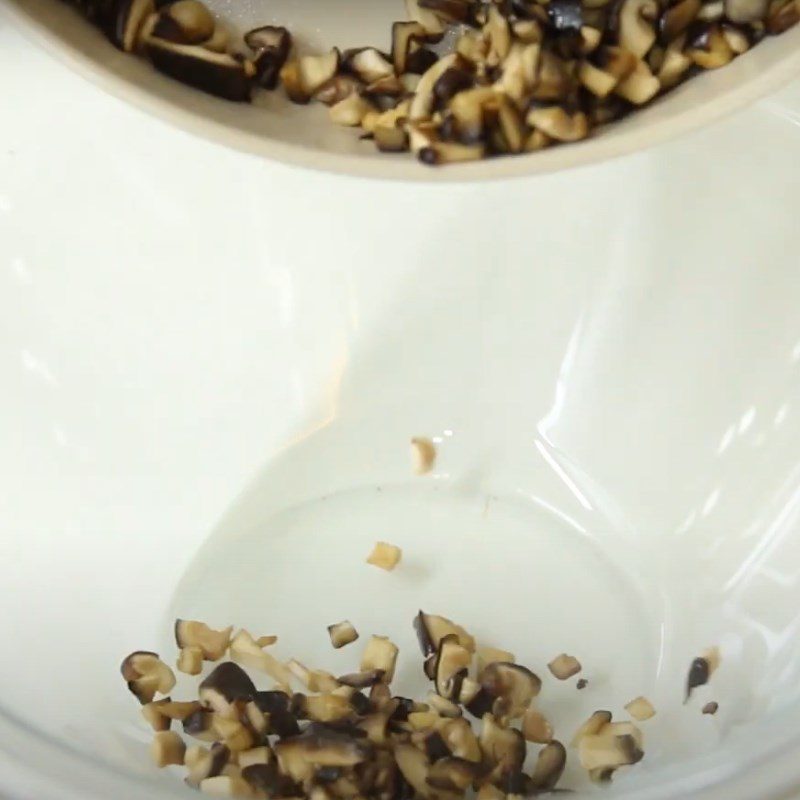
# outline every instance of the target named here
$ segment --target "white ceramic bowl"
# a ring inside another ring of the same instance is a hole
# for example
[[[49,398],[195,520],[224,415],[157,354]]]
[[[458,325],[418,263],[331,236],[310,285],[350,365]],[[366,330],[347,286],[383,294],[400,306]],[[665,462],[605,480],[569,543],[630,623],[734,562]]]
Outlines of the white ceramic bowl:
[[[800,72],[800,26],[764,43],[726,67],[687,82],[662,100],[616,124],[589,141],[525,156],[452,166],[437,171],[422,166],[406,155],[394,156],[377,153],[370,142],[359,142],[355,132],[336,128],[328,120],[324,107],[295,107],[276,94],[260,96],[253,106],[238,106],[212,98],[160,76],[146,63],[115,51],[100,35],[58,0],[4,0],[46,40],[48,47],[117,95],[139,105],[188,130],[239,149],[296,165],[365,177],[433,181],[453,181],[491,179],[543,173],[597,161],[647,147],[706,124],[773,91]],[[209,4],[223,17],[244,29],[272,21],[289,25],[301,41],[322,47],[379,44],[387,45],[391,22],[400,15],[401,0],[345,0],[305,3],[292,0],[234,2],[213,0]]]

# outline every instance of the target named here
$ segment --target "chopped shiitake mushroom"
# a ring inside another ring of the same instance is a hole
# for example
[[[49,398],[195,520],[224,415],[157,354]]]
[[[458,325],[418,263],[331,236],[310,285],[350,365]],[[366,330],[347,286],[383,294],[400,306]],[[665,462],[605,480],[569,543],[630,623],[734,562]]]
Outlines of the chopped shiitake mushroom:
[[[222,658],[231,642],[233,627],[231,626],[222,630],[214,630],[203,622],[177,619],[175,623],[175,638],[179,648],[198,647],[202,650],[203,658],[210,661],[217,661]]]
[[[540,744],[547,744],[553,739],[553,727],[544,715],[535,709],[530,708],[524,713],[521,729],[526,740],[532,742]]]
[[[151,744],[151,755],[155,764],[160,768],[172,765],[183,765],[184,759],[186,748],[184,741],[177,732],[167,731],[162,731],[155,734]]]
[[[548,665],[550,672],[559,680],[567,680],[580,672],[582,668],[581,663],[573,656],[562,653],[552,660]]]
[[[204,657],[204,653],[202,648],[196,645],[181,648],[177,661],[177,669],[181,672],[190,675],[197,675],[201,673]]]
[[[687,702],[693,690],[708,683],[709,679],[719,666],[720,660],[720,653],[718,647],[713,647],[704,651],[701,656],[694,659],[690,666],[687,678],[685,701]]]
[[[567,755],[566,750],[560,742],[553,740],[545,745],[539,753],[531,778],[532,787],[535,793],[550,792],[555,788],[563,773],[566,765]]]
[[[377,542],[372,551],[367,559],[367,563],[378,567],[387,571],[393,570],[401,560],[402,554],[401,548],[391,544],[383,542]]]
[[[604,710],[598,710],[593,713],[581,726],[575,734],[571,743],[571,747],[577,747],[584,736],[596,734],[606,725],[612,721],[612,713]]]
[[[521,718],[541,689],[541,681],[532,671],[521,665],[502,662],[493,662],[484,669],[480,676],[481,689],[468,706],[469,711],[478,717],[489,712],[505,721]]]
[[[477,663],[477,672],[479,676],[487,666],[492,663],[496,662],[515,663],[515,656],[510,652],[496,648],[483,646],[478,646],[476,651]]]
[[[722,67],[769,35],[777,35],[800,22],[798,0],[676,0],[665,4],[654,0],[494,0],[405,0],[406,18],[392,23],[390,54],[368,43],[341,53],[335,46],[326,52],[292,55],[292,34],[283,26],[267,25],[251,30],[238,41],[200,0],[70,0],[121,50],[143,54],[162,74],[228,100],[249,102],[254,89],[273,90],[280,81],[290,101],[304,105],[313,99],[328,104],[332,122],[357,129],[382,152],[410,151],[421,163],[435,165],[538,151],[552,144],[582,140],[597,128],[654,99],[698,71]],[[419,438],[412,444],[415,472],[429,472],[436,454],[431,440]],[[400,105],[407,102],[409,111],[399,120],[376,126],[375,117]],[[596,100],[619,99],[618,105],[596,104]]]
[[[291,686],[293,675],[287,666],[269,653],[265,652],[253,637],[246,630],[240,630],[230,643],[230,656],[233,661],[249,668],[264,672],[280,685],[286,687]]]
[[[218,665],[199,685],[199,698],[205,707],[211,709],[218,715],[232,719],[238,718],[240,712],[239,705],[240,701],[247,702],[255,696],[256,688],[252,681],[245,671],[234,662],[225,662]]]
[[[147,651],[136,651],[127,656],[121,664],[121,673],[131,691],[143,705],[152,701],[157,693],[166,694],[172,690],[176,681],[175,676],[170,667],[161,660],[157,654]]]
[[[357,640],[359,635],[354,626],[348,621],[343,621],[327,627],[332,644],[335,649],[339,649]]]
[[[437,453],[435,444],[430,439],[422,437],[414,437],[411,441],[411,449],[412,467],[415,474],[419,475],[423,475],[431,471],[434,465]],[[436,78],[431,87],[432,93],[439,80],[443,79],[447,71],[446,69]]]
[[[399,651],[396,645],[386,637],[376,635],[371,637],[362,655],[360,666],[361,672],[382,671],[382,682],[391,683],[394,676],[395,667]]]
[[[644,721],[651,718],[655,715],[656,710],[647,698],[639,696],[624,706],[633,719],[640,721]]]
[[[272,644],[273,637],[255,638],[242,629],[229,643],[231,661],[221,661],[197,685],[196,699],[143,699],[142,715],[154,732],[151,755],[158,766],[184,765],[186,784],[212,795],[290,800],[459,800],[473,790],[481,800],[511,800],[558,791],[567,760],[567,750],[554,737],[553,725],[531,704],[542,688],[540,679],[505,650],[477,647],[479,673],[475,676],[476,641],[464,628],[445,617],[419,611],[413,622],[433,689],[422,700],[396,695],[391,688],[400,650],[389,638],[373,634],[367,642],[356,671],[339,676],[292,659],[285,663],[264,652],[260,644]],[[613,722],[610,712],[598,711],[580,728],[572,744],[591,781],[608,782],[619,767],[635,764],[644,756],[642,733],[632,721]],[[127,681],[151,681],[144,686],[154,694],[174,685],[169,668],[153,653],[137,650],[123,662],[123,675]],[[358,636],[350,622],[344,621],[329,627],[332,644],[353,642]],[[258,690],[247,669],[268,674],[277,683],[273,689]],[[634,719],[645,719],[645,698],[638,698],[626,707]],[[540,745],[526,774],[527,741]],[[187,644],[183,635],[182,651],[195,647],[194,658],[206,652],[200,644]],[[188,631],[206,631],[203,623],[192,623]],[[173,719],[182,724],[182,734],[170,729]],[[291,683],[303,685],[303,691],[292,693]],[[187,748],[184,737],[200,741]],[[521,718],[520,729],[511,726]]]

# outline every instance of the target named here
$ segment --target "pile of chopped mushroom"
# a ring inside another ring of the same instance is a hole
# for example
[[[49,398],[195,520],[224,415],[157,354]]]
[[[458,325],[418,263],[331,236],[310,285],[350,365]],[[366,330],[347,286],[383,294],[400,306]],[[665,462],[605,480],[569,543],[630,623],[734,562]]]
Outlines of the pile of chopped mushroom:
[[[544,794],[555,790],[569,758],[566,747],[554,737],[554,727],[534,705],[543,682],[509,652],[479,645],[464,628],[443,617],[420,612],[413,621],[423,656],[423,670],[433,689],[421,700],[394,695],[391,686],[400,650],[386,636],[370,636],[362,652],[358,672],[337,676],[293,660],[283,662],[267,651],[277,641],[275,636],[255,638],[245,630],[213,630],[201,622],[177,620],[178,670],[197,676],[203,661],[220,662],[200,681],[195,700],[176,701],[167,696],[177,684],[173,670],[153,652],[132,652],[122,663],[122,676],[142,706],[142,715],[155,732],[151,752],[157,766],[182,765],[187,784],[213,795],[253,798],[309,798],[313,800],[414,800],[456,800],[472,789],[483,800]],[[644,756],[641,730],[631,721],[614,722],[609,711],[596,711],[571,739],[581,765],[595,782],[607,782],[618,768],[637,763]],[[332,646],[339,649],[360,638],[351,622],[343,621],[327,627]],[[271,689],[258,690],[247,670],[270,677]],[[636,702],[641,718],[655,713],[643,697]],[[578,662],[572,658],[567,671],[572,675]]]
[[[782,33],[800,20],[800,0],[406,0],[407,20],[392,24],[390,53],[373,46],[316,55],[294,56],[291,35],[284,27],[266,26],[246,33],[243,43],[235,42],[199,0],[75,0],[120,49],[144,53],[158,70],[180,81],[229,100],[248,101],[255,87],[272,90],[280,83],[291,101],[304,105],[314,98],[328,106],[332,122],[360,129],[382,152],[410,151],[429,165],[541,150],[552,144],[585,139],[594,128],[618,119],[699,71],[723,66],[769,35]],[[455,41],[449,49],[441,43]]]

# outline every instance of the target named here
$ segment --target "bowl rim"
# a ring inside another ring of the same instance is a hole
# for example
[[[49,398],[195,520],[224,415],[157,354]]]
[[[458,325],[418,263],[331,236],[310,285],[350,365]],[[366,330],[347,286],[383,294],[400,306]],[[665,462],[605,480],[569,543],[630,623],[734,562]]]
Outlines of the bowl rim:
[[[676,113],[667,121],[650,125],[645,129],[618,129],[612,134],[525,155],[449,165],[444,169],[434,170],[406,157],[395,157],[385,154],[365,155],[330,153],[252,133],[204,116],[200,111],[175,104],[154,92],[107,69],[76,43],[64,37],[42,17],[44,9],[51,6],[65,13],[72,13],[72,9],[53,0],[6,0],[4,6],[23,31],[48,47],[50,53],[109,94],[188,133],[241,152],[290,166],[343,176],[384,181],[428,183],[467,183],[528,177],[566,171],[638,153],[715,122],[779,89],[800,73],[800,47],[751,78],[737,90],[724,92],[715,101],[696,105]],[[95,33],[87,24],[87,32]]]

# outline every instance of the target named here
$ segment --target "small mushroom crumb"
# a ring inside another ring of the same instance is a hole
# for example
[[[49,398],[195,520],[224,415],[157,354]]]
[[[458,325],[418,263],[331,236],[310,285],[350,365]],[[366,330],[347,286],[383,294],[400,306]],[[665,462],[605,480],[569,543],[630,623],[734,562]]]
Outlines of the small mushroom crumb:
[[[719,666],[721,658],[719,650],[716,646],[707,649],[698,657],[693,660],[688,671],[686,687],[685,702],[688,701],[692,693],[695,689],[708,683],[709,679]]]
[[[552,660],[548,665],[550,672],[559,680],[567,680],[580,672],[582,668],[581,663],[573,656],[562,653]]]
[[[411,450],[412,466],[413,470],[416,475],[424,475],[431,471],[435,463],[437,452],[435,445],[430,439],[421,437],[414,437],[411,441]]]
[[[163,731],[155,733],[151,746],[151,755],[155,764],[160,768],[172,765],[183,765],[184,759],[186,748],[184,741],[177,732],[167,731]]]
[[[702,714],[707,715],[712,715],[716,714],[719,708],[719,703],[712,701],[705,704],[702,709]]]
[[[582,678],[577,681],[576,686],[577,690],[582,690],[586,688],[589,682],[586,678]]]
[[[343,621],[338,623],[328,626],[328,630],[331,642],[335,649],[339,649],[355,641],[359,638],[359,634],[353,625],[348,621]]]
[[[387,571],[392,571],[400,561],[402,556],[402,550],[397,546],[383,542],[377,542],[372,551],[367,559],[367,563],[378,567]]]
[[[640,696],[625,705],[625,708],[633,719],[640,721],[645,721],[655,716],[656,710],[647,698]]]
[[[177,661],[177,669],[184,674],[193,675],[198,675],[202,670],[204,655],[202,648],[195,645],[181,648]]]

